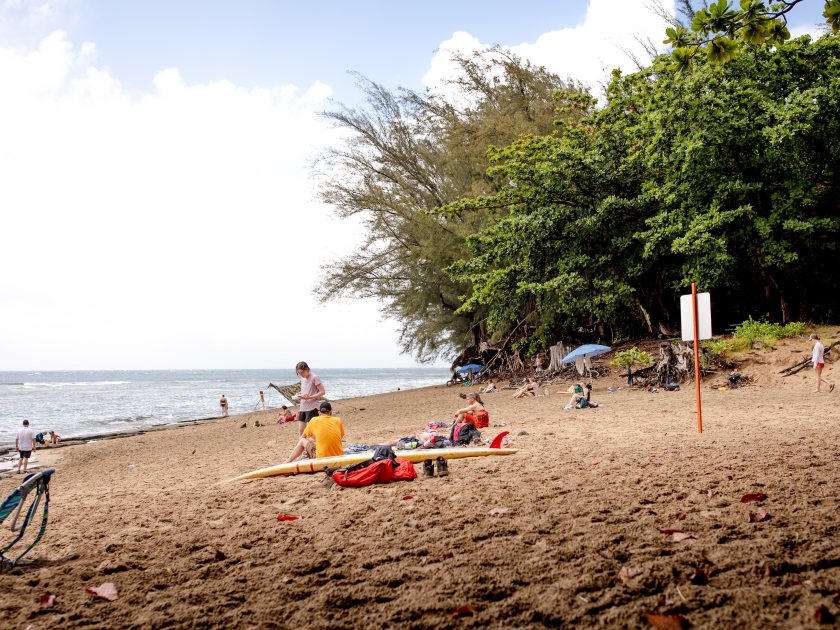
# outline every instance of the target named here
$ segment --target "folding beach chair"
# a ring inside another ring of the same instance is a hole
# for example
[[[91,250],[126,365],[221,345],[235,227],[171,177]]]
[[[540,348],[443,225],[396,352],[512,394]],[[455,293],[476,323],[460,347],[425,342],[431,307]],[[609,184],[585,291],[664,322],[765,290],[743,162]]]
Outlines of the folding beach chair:
[[[13,533],[19,532],[17,537],[7,546],[0,551],[0,558],[10,563],[14,564],[30,551],[40,540],[45,532],[47,526],[49,499],[49,481],[55,469],[49,469],[27,475],[20,486],[11,493],[0,505],[0,525],[11,515],[11,524],[10,528]],[[40,531],[34,541],[16,558],[12,558],[6,555],[9,550],[22,539],[28,526],[34,518],[42,498],[44,498],[44,505]],[[17,523],[24,504],[28,496],[32,491],[36,492],[34,501],[29,507],[23,520],[20,524]]]

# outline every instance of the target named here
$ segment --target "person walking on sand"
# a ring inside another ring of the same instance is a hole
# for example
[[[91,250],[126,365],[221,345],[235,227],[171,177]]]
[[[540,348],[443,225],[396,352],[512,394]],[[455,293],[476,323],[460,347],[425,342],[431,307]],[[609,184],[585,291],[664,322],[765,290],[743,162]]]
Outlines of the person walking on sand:
[[[222,410],[224,416],[228,416],[228,402],[224,394],[221,397],[220,402],[220,406]]]
[[[23,426],[18,432],[16,436],[15,448],[19,453],[20,458],[18,464],[17,473],[21,474],[21,463],[23,466],[23,473],[26,474],[29,460],[32,454],[36,452],[36,445],[35,432],[29,428],[29,421],[25,419],[23,422]]]
[[[319,399],[325,395],[325,389],[320,378],[316,374],[312,373],[307,363],[301,360],[296,366],[296,371],[301,379],[301,386],[300,393],[294,396],[300,401],[298,417],[299,427],[299,434],[302,438],[307,424],[312,418],[318,417]]]
[[[809,338],[810,341],[816,341],[813,349],[812,360],[814,366],[816,381],[816,388],[813,393],[820,393],[820,387],[823,382],[829,385],[829,392],[833,391],[835,385],[821,377],[824,366],[824,355],[825,349],[817,334],[811,334]]]

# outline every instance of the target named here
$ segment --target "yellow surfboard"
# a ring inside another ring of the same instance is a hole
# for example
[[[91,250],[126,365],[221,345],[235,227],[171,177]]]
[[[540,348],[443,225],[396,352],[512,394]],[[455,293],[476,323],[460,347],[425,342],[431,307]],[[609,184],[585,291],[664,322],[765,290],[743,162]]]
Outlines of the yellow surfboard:
[[[348,455],[302,460],[278,465],[250,472],[231,479],[231,481],[269,477],[279,475],[292,475],[302,473],[312,473],[321,472],[329,468],[335,468],[352,465],[366,461],[373,457],[373,450]],[[453,459],[474,457],[512,455],[517,453],[518,449],[481,447],[477,448],[453,448],[402,450],[396,451],[397,457],[409,460],[416,463],[439,457],[446,459]]]

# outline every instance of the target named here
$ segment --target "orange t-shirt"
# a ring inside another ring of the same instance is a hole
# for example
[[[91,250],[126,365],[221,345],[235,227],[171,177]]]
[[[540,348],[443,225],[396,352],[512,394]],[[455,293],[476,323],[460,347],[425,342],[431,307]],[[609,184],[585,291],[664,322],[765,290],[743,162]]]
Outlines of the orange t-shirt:
[[[303,435],[315,438],[316,454],[316,458],[339,456],[344,454],[341,440],[344,435],[343,425],[339,417],[327,415],[325,416],[319,415],[308,422]]]

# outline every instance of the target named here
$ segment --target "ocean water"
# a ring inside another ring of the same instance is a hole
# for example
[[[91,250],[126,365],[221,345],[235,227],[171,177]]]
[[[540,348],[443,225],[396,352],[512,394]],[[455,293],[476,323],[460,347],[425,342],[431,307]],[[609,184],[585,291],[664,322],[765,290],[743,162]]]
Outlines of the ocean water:
[[[228,398],[230,414],[250,412],[260,407],[259,390],[265,391],[267,408],[290,404],[275,390],[265,388],[270,383],[286,385],[300,381],[293,369],[281,370],[172,370],[100,371],[0,372],[0,445],[14,444],[14,437],[25,418],[36,431],[54,430],[63,438],[112,432],[221,415],[218,402],[222,394]],[[324,383],[327,397],[334,400],[442,384],[450,378],[447,368],[401,368],[397,369],[324,369],[315,371]]]

